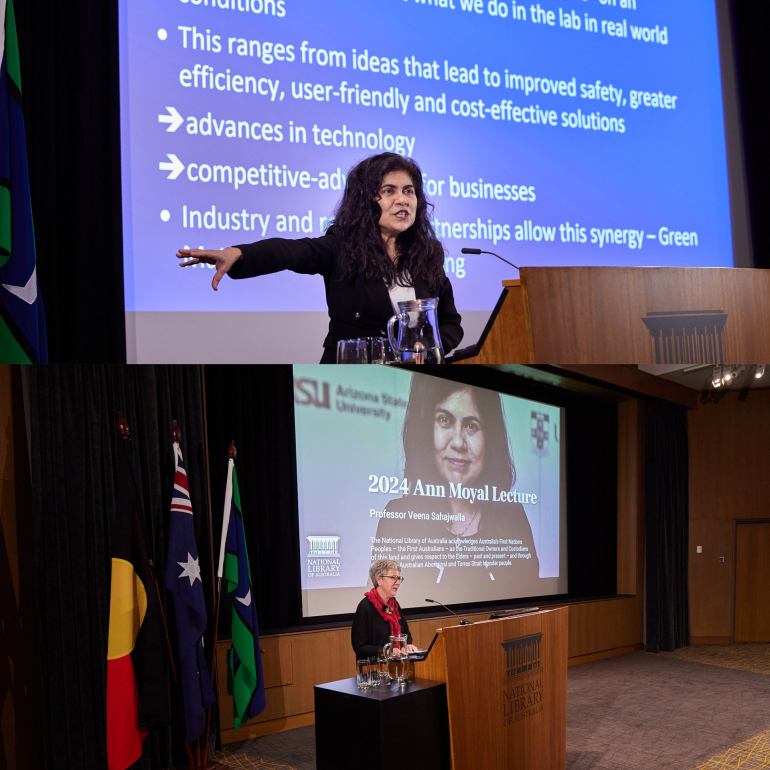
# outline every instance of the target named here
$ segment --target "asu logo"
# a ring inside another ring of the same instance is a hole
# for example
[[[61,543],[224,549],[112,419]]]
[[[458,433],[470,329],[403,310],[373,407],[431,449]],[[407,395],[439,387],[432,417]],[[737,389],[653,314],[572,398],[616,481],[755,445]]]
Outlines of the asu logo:
[[[294,402],[299,405],[310,405],[320,408],[330,409],[330,387],[328,382],[320,382],[314,379],[304,378],[294,378]]]

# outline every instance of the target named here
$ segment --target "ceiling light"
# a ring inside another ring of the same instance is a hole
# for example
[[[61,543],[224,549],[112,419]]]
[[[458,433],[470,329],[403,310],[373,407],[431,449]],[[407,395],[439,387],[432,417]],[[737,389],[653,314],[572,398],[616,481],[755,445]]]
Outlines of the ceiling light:
[[[713,370],[712,377],[712,384],[714,388],[719,388],[723,384],[722,377],[722,367],[719,365],[715,365]]]
[[[755,378],[759,379],[760,378],[764,376],[766,364],[761,364],[761,365],[757,365],[757,367],[755,373]]]

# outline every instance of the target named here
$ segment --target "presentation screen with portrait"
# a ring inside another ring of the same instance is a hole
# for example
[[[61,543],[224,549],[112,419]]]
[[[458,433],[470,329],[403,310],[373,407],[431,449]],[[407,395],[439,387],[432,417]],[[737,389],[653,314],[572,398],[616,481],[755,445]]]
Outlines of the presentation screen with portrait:
[[[730,167],[726,129],[736,119],[730,57],[719,45],[729,38],[713,0],[538,0],[129,0],[120,0],[120,78],[125,290],[129,361],[205,361],[318,362],[325,330],[325,295],[321,277],[282,273],[244,281],[223,280],[218,292],[211,291],[212,266],[180,269],[174,256],[179,247],[221,248],[273,237],[318,237],[326,230],[351,165],[370,155],[391,150],[415,158],[423,169],[425,190],[435,205],[434,227],[446,250],[445,264],[466,329],[465,345],[473,342],[499,296],[502,280],[519,276],[492,256],[463,256],[462,246],[494,251],[517,265],[744,266],[734,245],[745,241],[738,197],[732,200],[730,178],[742,190],[743,169]]]
[[[294,365],[294,390],[303,610],[305,618],[351,613],[372,584],[368,582],[371,563],[384,558],[399,562],[404,579],[396,595],[402,607],[426,607],[425,598],[452,605],[567,593],[564,412],[562,408],[436,377],[387,367],[325,367]]]

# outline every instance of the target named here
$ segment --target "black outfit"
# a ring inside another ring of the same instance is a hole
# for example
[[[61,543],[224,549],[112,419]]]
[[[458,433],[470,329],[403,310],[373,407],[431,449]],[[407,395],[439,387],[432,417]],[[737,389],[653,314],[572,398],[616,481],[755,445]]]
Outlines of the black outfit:
[[[342,245],[332,225],[325,235],[317,238],[286,239],[274,238],[237,246],[243,252],[243,258],[233,265],[228,274],[233,279],[247,278],[289,270],[303,274],[320,274],[324,278],[329,318],[329,331],[324,342],[324,353],[321,363],[334,363],[336,359],[336,347],[339,340],[370,336],[386,336],[386,323],[394,313],[385,281],[366,282],[364,274],[358,274],[350,280],[345,280],[338,259]],[[445,354],[456,348],[463,336],[461,317],[455,308],[452,285],[445,275],[438,290],[438,310],[439,332]],[[414,282],[416,299],[425,299],[435,296],[424,281],[418,278]]]
[[[389,641],[392,634],[390,624],[380,614],[369,598],[364,597],[357,608],[351,631],[351,643],[358,659],[362,659],[377,655]],[[399,621],[402,634],[406,634],[408,638],[407,644],[412,644],[412,639],[406,618],[402,616]],[[399,604],[399,613],[402,611]]]
[[[403,538],[411,538],[405,545],[410,551],[408,560],[401,552],[382,555],[378,558],[399,558],[404,579],[399,592],[409,606],[423,604],[426,597],[436,599],[446,604],[477,601],[481,586],[485,600],[495,600],[542,595],[539,580],[539,564],[529,521],[522,504],[483,501],[478,504],[481,514],[479,531],[466,537],[451,534],[446,521],[409,518],[382,518],[379,522],[376,537],[399,541]],[[411,495],[390,501],[386,507],[388,511],[426,514],[430,515],[450,512],[448,500]],[[442,564],[446,567],[424,566],[418,569],[411,567],[416,563]],[[466,566],[450,566],[460,559],[470,563]]]

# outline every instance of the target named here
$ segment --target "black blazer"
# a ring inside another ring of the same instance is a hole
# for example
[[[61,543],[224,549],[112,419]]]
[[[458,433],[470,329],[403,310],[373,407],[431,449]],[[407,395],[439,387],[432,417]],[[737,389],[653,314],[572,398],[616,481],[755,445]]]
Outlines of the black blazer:
[[[334,231],[334,227],[330,227],[326,234],[317,238],[286,239],[274,238],[237,246],[243,252],[243,259],[234,264],[228,274],[233,279],[248,278],[288,270],[304,274],[320,274],[324,278],[329,318],[329,331],[325,339],[322,363],[334,363],[336,359],[336,348],[338,340],[368,336],[386,336],[386,323],[394,313],[385,281],[367,282],[361,273],[349,281],[344,280],[338,258],[340,251],[340,241]],[[452,285],[445,275],[439,288],[438,320],[442,346],[447,354],[459,344],[463,336],[461,317],[455,308]],[[417,299],[426,299],[433,296],[424,280],[416,279],[414,288]]]
[[[377,655],[388,642],[391,634],[390,625],[379,613],[368,597],[364,597],[357,608],[351,631],[351,642],[356,655],[360,659]],[[399,623],[402,634],[406,634],[408,638],[407,643],[411,645],[412,639],[407,621],[400,606],[401,617]]]

